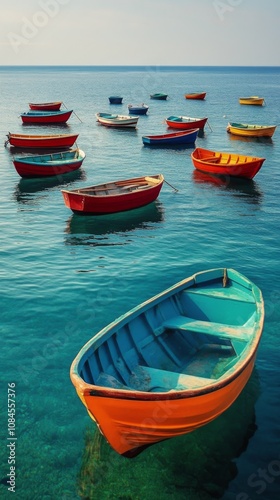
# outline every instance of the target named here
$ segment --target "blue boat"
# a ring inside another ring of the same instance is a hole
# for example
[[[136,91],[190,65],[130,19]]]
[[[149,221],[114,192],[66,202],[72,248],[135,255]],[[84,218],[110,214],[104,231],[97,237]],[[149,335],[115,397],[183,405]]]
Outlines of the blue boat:
[[[198,128],[194,129],[188,130],[178,132],[158,135],[154,135],[144,136],[142,138],[144,145],[157,146],[168,146],[190,144],[195,143],[199,130]]]
[[[123,97],[117,96],[110,96],[109,99],[110,104],[122,104]]]
[[[133,105],[129,104],[128,107],[129,114],[144,115],[146,115],[149,108],[147,105],[143,104],[137,105]]]
[[[70,376],[78,395],[101,432],[115,451],[131,459],[152,444],[190,432],[212,421],[229,408],[242,391],[252,374],[264,323],[264,304],[261,291],[254,283],[234,269],[218,268],[199,272],[183,280],[135,307],[95,334],[80,351],[71,365]]]

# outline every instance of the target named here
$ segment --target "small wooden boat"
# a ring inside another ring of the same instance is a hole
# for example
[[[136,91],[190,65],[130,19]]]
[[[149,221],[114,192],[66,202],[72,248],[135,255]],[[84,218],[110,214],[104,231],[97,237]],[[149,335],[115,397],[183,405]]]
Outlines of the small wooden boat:
[[[159,174],[155,175],[128,179],[110,182],[103,184],[68,191],[62,190],[64,201],[66,206],[71,209],[74,213],[86,215],[86,214],[97,215],[108,214],[130,210],[144,206],[155,201],[159,194],[164,181],[163,175]]]
[[[29,107],[31,110],[50,111],[56,111],[60,110],[61,104],[62,106],[62,101],[57,101],[55,102],[37,103],[29,103]]]
[[[25,123],[48,124],[66,123],[72,114],[73,110],[59,111],[45,111],[31,110],[21,114],[22,122]]]
[[[142,136],[142,140],[145,145],[159,146],[166,145],[177,145],[190,144],[196,141],[199,130],[200,129],[193,129],[172,133],[157,135]]]
[[[243,97],[239,98],[239,103],[243,105],[259,105],[259,106],[263,105],[265,99],[257,96],[251,96],[249,97]]]
[[[168,96],[167,94],[163,93],[155,93],[151,95],[150,96],[151,99],[160,100],[166,100]]]
[[[123,97],[117,96],[110,96],[109,99],[110,104],[122,104]]]
[[[206,96],[206,92],[201,92],[197,93],[193,92],[194,93],[189,93],[185,94],[185,98],[187,99],[200,100],[204,100]]]
[[[149,108],[148,106],[144,104],[134,105],[129,104],[128,107],[129,114],[142,115],[146,115]]]
[[[227,132],[235,135],[249,137],[272,137],[277,127],[278,126],[273,126],[246,124],[241,123],[229,122],[227,126]]]
[[[106,113],[97,113],[96,116],[97,120],[100,124],[108,127],[123,128],[136,128],[139,117],[137,116],[132,117],[130,116],[114,114]]]
[[[19,148],[32,148],[36,149],[38,148],[43,149],[47,148],[56,149],[69,148],[73,146],[79,135],[80,134],[67,134],[45,135],[37,135],[17,134],[13,134],[9,132],[7,135],[7,139],[5,145],[9,144],[12,146]]]
[[[251,179],[257,174],[266,158],[264,158],[247,156],[224,152],[217,152],[201,148],[197,148],[190,154],[195,168],[203,172],[216,175],[225,175],[244,178]]]
[[[74,149],[73,150],[58,152],[36,156],[29,156],[15,157],[13,161],[15,168],[20,176],[25,178],[46,177],[55,176],[75,171],[81,167],[86,155],[81,149]]]
[[[183,280],[131,310],[104,328],[85,344],[71,365],[70,376],[78,395],[101,432],[115,451],[130,458],[137,455],[148,446],[161,441],[191,432],[215,419],[233,404],[247,383],[253,370],[264,321],[264,305],[261,291],[253,282],[233,269],[213,269],[203,271]]]
[[[187,129],[191,129],[198,128],[201,130],[203,130],[208,119],[207,117],[199,118],[193,118],[185,116],[169,116],[166,120],[166,124],[171,128],[182,129],[186,130]]]

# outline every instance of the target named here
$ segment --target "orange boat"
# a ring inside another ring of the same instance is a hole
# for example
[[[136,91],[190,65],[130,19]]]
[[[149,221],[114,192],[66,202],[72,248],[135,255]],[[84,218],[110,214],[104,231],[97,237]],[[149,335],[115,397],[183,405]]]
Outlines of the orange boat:
[[[217,152],[201,148],[197,148],[190,154],[195,168],[205,173],[216,175],[223,175],[251,179],[257,174],[266,158],[264,158],[247,156],[224,152]]]
[[[185,98],[188,99],[200,100],[204,100],[206,96],[206,92],[201,92],[197,93],[193,92],[195,93],[189,93],[185,94]]]
[[[81,350],[71,365],[70,376],[78,395],[101,432],[115,451],[124,456],[132,458],[151,445],[170,438],[188,433],[214,420],[230,406],[242,391],[252,372],[264,323],[264,306],[261,292],[258,287],[234,269],[219,268],[200,272],[178,283],[136,307],[97,333]]]
[[[29,103],[29,108],[32,110],[51,111],[56,111],[60,110],[61,104],[62,106],[62,101],[56,101],[54,102],[36,103]]]

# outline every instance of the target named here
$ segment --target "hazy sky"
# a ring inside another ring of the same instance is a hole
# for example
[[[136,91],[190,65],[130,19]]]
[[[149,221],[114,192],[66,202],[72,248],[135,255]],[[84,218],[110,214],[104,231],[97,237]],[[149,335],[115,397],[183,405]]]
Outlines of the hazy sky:
[[[182,65],[280,65],[280,0],[1,0],[0,37],[0,65]]]

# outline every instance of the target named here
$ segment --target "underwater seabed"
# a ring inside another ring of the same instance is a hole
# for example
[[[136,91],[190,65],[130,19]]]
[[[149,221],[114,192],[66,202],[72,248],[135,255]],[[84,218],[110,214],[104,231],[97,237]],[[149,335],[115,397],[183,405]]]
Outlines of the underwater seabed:
[[[257,429],[255,421],[255,405],[260,394],[260,385],[257,370],[254,369],[252,376],[242,393],[231,407],[216,420],[192,433],[160,443],[149,448],[133,460],[128,460],[114,452],[96,428],[90,424],[85,434],[85,445],[82,464],[78,477],[78,493],[81,499],[86,500],[92,499],[101,500],[149,500],[210,500],[214,498],[221,498],[232,480],[238,476],[238,465],[236,459],[246,448]]]

